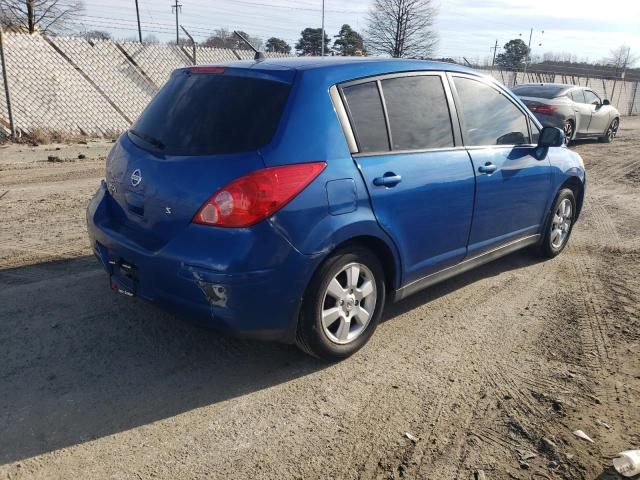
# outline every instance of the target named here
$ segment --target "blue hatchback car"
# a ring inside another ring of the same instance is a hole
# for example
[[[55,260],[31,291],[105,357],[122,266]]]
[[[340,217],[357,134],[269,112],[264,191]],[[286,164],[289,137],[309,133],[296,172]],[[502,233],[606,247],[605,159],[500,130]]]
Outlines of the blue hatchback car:
[[[502,85],[470,69],[444,63],[388,59],[292,58],[180,68],[174,73],[130,130],[121,136],[107,158],[106,177],[87,209],[88,233],[96,255],[109,275],[112,290],[156,302],[212,327],[254,337],[289,342],[318,357],[333,360],[347,357],[365,344],[377,326],[388,298],[401,299],[430,285],[524,247],[532,247],[551,258],[563,251],[582,206],[585,189],[585,170],[580,156],[563,146],[562,130],[542,127],[521,102]]]

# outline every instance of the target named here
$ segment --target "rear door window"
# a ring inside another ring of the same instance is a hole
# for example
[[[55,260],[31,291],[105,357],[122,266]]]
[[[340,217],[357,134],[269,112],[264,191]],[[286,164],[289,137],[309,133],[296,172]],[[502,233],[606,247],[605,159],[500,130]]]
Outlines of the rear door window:
[[[583,90],[574,90],[571,92],[571,96],[574,102],[581,103],[585,103],[584,94],[583,95]]]
[[[130,138],[137,143],[141,140],[163,154],[172,155],[206,155],[235,153],[255,150],[269,143],[277,128],[290,90],[290,84],[253,77],[222,74],[194,74],[184,69],[174,73],[143,112],[130,131]]]
[[[343,89],[351,121],[358,145],[358,150],[363,153],[389,150],[389,146],[385,118],[381,100],[376,82],[368,82],[347,87]]]
[[[422,75],[409,77],[400,77],[382,80],[382,88],[388,116],[393,150],[406,150],[444,148],[454,146],[453,134],[449,110],[441,77],[432,75]]]
[[[530,143],[528,124],[525,114],[500,91],[482,82],[462,77],[454,77],[454,82],[460,102],[466,135],[466,146],[505,145],[516,145]]]
[[[585,103],[590,104],[599,104],[600,100],[598,96],[593,92],[589,90],[585,90],[584,92],[585,98]]]

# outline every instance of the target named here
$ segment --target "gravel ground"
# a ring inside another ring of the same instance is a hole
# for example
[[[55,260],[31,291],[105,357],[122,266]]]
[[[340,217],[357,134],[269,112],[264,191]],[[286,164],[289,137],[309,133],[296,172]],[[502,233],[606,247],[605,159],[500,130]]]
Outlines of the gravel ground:
[[[339,365],[322,364],[298,352],[295,347],[225,338],[175,318],[146,303],[113,294],[88,248],[83,212],[102,175],[108,143],[30,147],[14,144],[0,148],[0,478],[276,478],[383,478],[468,479],[484,477],[488,479],[615,479],[610,460],[621,450],[640,447],[640,165],[640,118],[625,118],[618,138],[611,146],[590,141],[573,146],[586,160],[589,186],[583,214],[565,253],[545,263],[522,251],[391,305],[368,347]],[[588,433],[594,444],[573,436],[576,428]]]

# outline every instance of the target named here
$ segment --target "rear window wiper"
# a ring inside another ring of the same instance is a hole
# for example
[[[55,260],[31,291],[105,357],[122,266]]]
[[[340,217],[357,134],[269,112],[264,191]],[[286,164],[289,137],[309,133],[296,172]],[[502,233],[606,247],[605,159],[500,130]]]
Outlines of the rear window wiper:
[[[164,143],[157,139],[151,136],[137,131],[133,129],[130,129],[129,132],[130,133],[146,142],[155,147],[163,151],[166,147]]]

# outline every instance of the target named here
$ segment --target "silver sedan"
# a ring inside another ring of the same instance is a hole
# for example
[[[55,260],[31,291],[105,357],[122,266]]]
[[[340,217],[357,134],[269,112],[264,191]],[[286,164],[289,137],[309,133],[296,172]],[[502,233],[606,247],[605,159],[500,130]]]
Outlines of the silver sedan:
[[[607,99],[602,100],[591,88],[570,85],[551,83],[538,83],[516,85],[512,90],[525,104],[543,125],[557,127],[564,130],[566,144],[575,139],[590,138],[597,138],[603,142],[609,143],[614,139],[618,131],[620,119],[620,115],[617,109],[611,105]]]

